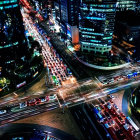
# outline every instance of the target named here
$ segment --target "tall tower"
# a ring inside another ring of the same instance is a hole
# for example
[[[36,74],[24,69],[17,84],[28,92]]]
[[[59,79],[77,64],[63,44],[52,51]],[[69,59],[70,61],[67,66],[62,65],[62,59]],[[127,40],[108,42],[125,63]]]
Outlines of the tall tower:
[[[79,14],[79,10],[80,0],[60,0],[59,3],[57,1],[56,9],[58,6],[57,7],[58,3],[60,6],[59,10],[60,9],[61,9],[60,12],[60,18],[62,33],[66,35],[66,38],[64,39],[67,39],[73,43],[74,44],[79,43],[79,32],[78,28],[79,22],[78,18]],[[58,17],[57,18],[58,20]]]
[[[30,65],[31,55],[29,51],[24,33],[25,32],[23,23],[22,16],[20,11],[19,0],[2,0],[4,1],[0,1],[0,70],[0,79],[5,79],[4,81],[0,83],[0,87],[1,89],[5,89],[6,86],[7,88],[7,83],[9,88],[19,88],[19,83],[25,84],[31,74]],[[26,76],[29,74],[30,74],[28,77]]]
[[[131,10],[136,10],[137,0],[117,0],[117,11]]]
[[[80,36],[81,50],[82,51],[93,53],[93,52],[97,53],[98,52],[102,54],[111,50],[112,46],[112,39],[114,27],[115,18],[116,8],[116,1],[114,0],[83,0],[80,7],[80,14],[79,18],[80,22],[79,27]]]
[[[25,55],[26,47],[26,39],[24,35],[24,28],[21,14],[19,4],[19,0],[2,0],[4,1],[0,1],[0,67],[4,68],[9,67],[8,65],[12,64],[10,63],[15,63],[16,66],[16,64],[18,59],[19,59]]]

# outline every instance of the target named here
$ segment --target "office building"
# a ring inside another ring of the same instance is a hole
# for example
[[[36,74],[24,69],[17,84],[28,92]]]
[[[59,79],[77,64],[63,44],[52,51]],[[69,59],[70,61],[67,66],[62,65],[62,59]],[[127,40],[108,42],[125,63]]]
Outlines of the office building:
[[[15,63],[16,58],[17,59],[19,59],[23,56],[26,49],[26,40],[24,34],[24,28],[21,14],[19,5],[18,4],[19,1],[17,0],[2,0],[4,1],[0,1],[0,66],[6,66],[6,64]]]
[[[79,31],[78,27],[79,23],[79,17],[78,19],[79,14],[79,10],[80,0],[56,0],[54,4],[56,15],[56,22],[60,25],[61,29],[61,34],[62,38],[70,40],[71,42],[75,44],[79,42]]]
[[[39,73],[38,69],[39,66],[41,71],[41,64],[38,63],[36,66],[35,62],[35,58],[37,61],[37,57],[33,57],[33,53],[32,52],[33,48],[29,48],[27,45],[27,41],[24,33],[25,33],[22,16],[21,13],[19,4],[19,0],[2,0],[4,1],[0,1],[0,77],[4,77],[5,81],[8,79],[10,86],[10,88],[18,88],[24,85],[28,82],[32,80],[34,74],[33,67],[36,67],[36,71]],[[0,83],[0,87],[2,90],[4,85]]]
[[[117,0],[117,11],[121,11],[132,10],[136,10],[137,1],[135,0]]]
[[[60,25],[61,21],[61,7],[60,0],[55,0],[54,2],[55,16],[55,20],[56,24]]]
[[[101,0],[103,1],[97,0],[83,0],[80,6],[79,26],[80,37],[81,51],[86,52],[93,53],[97,53],[97,52],[102,54],[106,52],[108,53],[111,50],[112,46],[112,39],[114,28],[115,19],[116,7],[116,1],[114,0]]]

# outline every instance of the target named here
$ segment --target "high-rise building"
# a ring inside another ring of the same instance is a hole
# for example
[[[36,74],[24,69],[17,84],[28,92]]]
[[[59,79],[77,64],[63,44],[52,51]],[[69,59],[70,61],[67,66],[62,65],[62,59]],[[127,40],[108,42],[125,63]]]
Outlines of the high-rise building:
[[[136,10],[137,0],[117,0],[117,11],[121,11],[130,10]]]
[[[66,0],[67,4],[67,9],[66,7],[67,11],[67,16],[68,20],[67,18],[68,21],[67,21],[69,25],[73,26],[77,25],[76,26],[79,24],[78,17],[79,13],[79,9],[80,1],[78,0],[74,1],[76,0]],[[61,0],[61,4],[62,6],[65,0]],[[64,11],[64,9],[60,9],[63,11]],[[65,8],[64,6],[63,8]]]
[[[19,0],[2,0],[4,1],[0,1],[0,78],[4,79],[4,81],[1,80],[0,84],[0,88],[3,89],[3,87],[7,87],[7,83],[8,81],[9,88],[20,88],[18,87],[25,85],[27,81],[28,82],[32,80],[34,72],[32,71],[32,67],[35,66],[35,62],[33,63],[32,63],[35,57],[33,57],[33,53],[32,52],[33,48],[29,48],[27,45],[27,41],[25,36],[24,33],[25,33],[22,16],[21,13],[19,4]],[[40,64],[38,63],[38,66],[36,66],[37,68]],[[2,83],[5,82],[7,82],[6,83]]]
[[[65,39],[69,39],[70,40],[74,43],[78,43],[79,41],[79,32],[78,28],[79,22],[78,18],[79,14],[79,10],[80,0],[57,0],[55,3],[56,19],[60,24],[59,24],[61,27],[61,32],[64,36],[65,34]]]
[[[137,0],[137,9],[140,13],[140,0]]]
[[[60,25],[61,21],[61,9],[60,0],[55,0],[54,2],[55,16],[55,20],[58,25]]]
[[[24,33],[24,28],[21,14],[19,4],[19,0],[2,0],[4,1],[0,1],[0,66],[5,66],[6,64],[10,64],[11,62],[15,63],[15,59],[21,58],[24,54],[26,47],[26,39]]]
[[[83,0],[80,7],[79,25],[80,39],[81,47],[81,51],[89,52],[93,53],[92,52],[98,53],[97,52],[104,54],[102,53],[108,52],[111,50],[112,46],[112,39],[114,27],[115,18],[116,8],[116,1],[114,0]]]

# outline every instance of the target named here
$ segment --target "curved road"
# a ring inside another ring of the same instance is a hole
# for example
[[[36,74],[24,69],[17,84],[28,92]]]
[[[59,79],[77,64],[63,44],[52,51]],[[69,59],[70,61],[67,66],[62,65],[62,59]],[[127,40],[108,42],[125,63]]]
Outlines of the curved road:
[[[64,131],[54,128],[47,126],[40,125],[34,124],[8,124],[8,125],[1,127],[0,128],[0,139],[4,139],[8,137],[6,136],[11,136],[13,135],[14,137],[15,133],[17,137],[17,134],[20,134],[21,136],[26,133],[30,133],[34,132],[34,128],[37,131],[46,132],[50,132],[49,135],[53,136],[61,140],[76,140],[76,138],[73,138],[75,137],[69,134],[64,132]]]
[[[129,111],[129,98],[131,94],[134,90],[136,87],[134,88],[135,87],[131,87],[127,89],[126,89],[123,96],[122,103],[122,111],[126,116],[130,116],[131,114]]]

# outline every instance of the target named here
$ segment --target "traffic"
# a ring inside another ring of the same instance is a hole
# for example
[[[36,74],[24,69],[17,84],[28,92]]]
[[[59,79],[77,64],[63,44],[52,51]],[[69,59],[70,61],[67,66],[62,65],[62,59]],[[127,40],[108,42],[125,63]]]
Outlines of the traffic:
[[[123,72],[118,73],[120,74],[116,74],[114,75],[109,77],[108,75],[108,77],[104,77],[102,76],[98,78],[98,79],[104,87],[104,85],[107,85],[114,84],[125,81],[130,80],[134,78],[138,78],[140,75],[140,70],[139,69],[137,70],[131,70],[130,68],[130,70]]]
[[[5,107],[5,109],[1,109],[0,111],[0,115],[7,114],[5,113],[13,111],[13,108],[16,108],[18,112],[19,111],[20,111],[27,108],[28,107],[32,106],[41,105],[47,103],[53,103],[56,99],[57,101],[57,95],[55,94],[51,94],[48,96],[42,96],[37,98],[33,98],[29,100],[26,100],[15,105],[16,106]],[[10,107],[10,111],[9,109]]]
[[[26,17],[23,9],[22,12],[23,16],[24,14],[24,21],[26,29],[30,34],[31,35],[39,42],[42,47],[42,54],[44,58],[45,62],[45,63],[47,66],[47,72],[53,84],[57,86],[61,86],[63,82],[64,81],[68,79],[69,77],[73,77],[72,73],[71,71],[63,61],[63,60],[56,51],[53,47],[49,41],[49,37],[47,35],[38,25],[39,24],[34,24],[31,18]]]
[[[125,139],[130,140],[134,140],[136,135],[139,133],[139,129],[135,122],[129,117],[127,117],[122,113],[118,107],[113,101],[114,98],[116,98],[112,95],[111,97],[109,94],[105,101],[101,98],[97,100],[95,101],[97,102],[92,102],[92,101],[83,105],[79,105],[72,108],[70,110],[73,115],[83,134],[87,140],[91,140],[95,138],[95,136],[97,140],[102,140],[106,139],[111,140],[123,140]]]

